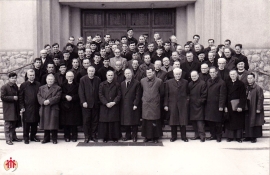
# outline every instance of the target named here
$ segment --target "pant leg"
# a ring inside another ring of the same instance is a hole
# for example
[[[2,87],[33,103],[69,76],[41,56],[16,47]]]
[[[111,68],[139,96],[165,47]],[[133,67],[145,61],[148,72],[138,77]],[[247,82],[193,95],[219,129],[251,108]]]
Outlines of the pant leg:
[[[55,130],[51,130],[52,135],[52,139],[53,141],[57,141],[57,132],[59,131]]]
[[[171,138],[177,138],[177,125],[171,125]]]
[[[138,128],[138,126],[137,125],[133,125],[132,128],[132,138],[137,138]]]
[[[77,126],[71,126],[71,130],[72,136],[71,137],[72,139],[76,139],[77,140],[78,135],[78,131]]]
[[[241,139],[242,137],[243,130],[241,129],[233,131],[235,132],[235,138],[237,139]]]
[[[71,127],[72,126],[65,125],[64,128],[64,138],[66,139],[70,139]]]
[[[83,108],[82,108],[83,124],[83,130],[85,138],[86,139],[88,139],[91,135],[91,109]]]
[[[216,137],[216,122],[208,121],[207,121],[209,128],[211,137]]]
[[[192,121],[192,125],[195,133],[195,137],[199,137],[198,128],[197,121]]]
[[[50,141],[50,130],[44,130],[44,141]]]
[[[25,122],[23,122],[23,139],[29,141],[29,135],[31,123]]]
[[[216,122],[215,125],[215,133],[217,138],[220,139],[222,138],[222,133],[223,129],[222,126],[222,122]]]
[[[201,139],[204,139],[205,137],[205,125],[204,121],[200,120],[196,122],[198,123],[197,124],[198,134]]]
[[[30,135],[30,139],[32,139],[36,138],[37,130],[38,122],[34,122],[32,123],[31,124],[31,130]]]
[[[131,139],[131,126],[127,125],[129,126],[125,126],[125,129],[126,133],[125,138],[130,139]]]
[[[5,137],[6,141],[12,141],[11,128],[12,126],[10,125],[12,125],[10,121],[5,121],[4,126]]]
[[[98,125],[99,113],[99,108],[92,108],[91,115],[91,135],[92,137],[96,137],[98,129]]]
[[[182,126],[180,126],[181,135],[181,139],[186,139],[186,126],[184,125]]]

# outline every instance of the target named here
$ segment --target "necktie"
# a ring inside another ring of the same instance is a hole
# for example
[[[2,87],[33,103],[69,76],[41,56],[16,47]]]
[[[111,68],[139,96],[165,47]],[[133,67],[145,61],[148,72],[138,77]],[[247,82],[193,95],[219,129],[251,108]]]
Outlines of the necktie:
[[[129,87],[130,83],[130,81],[128,81],[127,84],[127,89]]]

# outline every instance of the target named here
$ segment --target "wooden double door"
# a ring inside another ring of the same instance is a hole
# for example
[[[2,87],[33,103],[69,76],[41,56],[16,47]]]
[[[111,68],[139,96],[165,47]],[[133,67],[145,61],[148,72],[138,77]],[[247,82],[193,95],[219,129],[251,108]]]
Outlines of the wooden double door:
[[[96,10],[91,9],[87,10],[81,10],[82,19],[81,26],[83,36],[86,41],[86,37],[91,35],[92,37],[99,33],[102,37],[107,33],[111,35],[111,38],[116,39],[120,39],[122,35],[127,35],[127,28],[133,28],[134,32],[134,36],[137,40],[140,35],[145,34],[149,35],[148,42],[152,42],[154,33],[158,32],[164,40],[168,40],[171,35],[175,34],[175,9],[129,9],[105,10]]]

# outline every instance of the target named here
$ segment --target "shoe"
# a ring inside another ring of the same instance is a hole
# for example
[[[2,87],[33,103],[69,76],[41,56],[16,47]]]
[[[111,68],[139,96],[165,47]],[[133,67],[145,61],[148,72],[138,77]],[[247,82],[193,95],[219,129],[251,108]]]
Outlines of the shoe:
[[[98,142],[98,139],[94,136],[89,139],[94,142]]]
[[[43,144],[50,142],[49,141],[44,140],[40,143]]]
[[[137,138],[135,136],[133,139],[133,142],[137,142]]]
[[[177,140],[177,138],[172,138],[171,137],[170,142],[173,142]]]
[[[57,144],[57,141],[53,141],[53,144]]]
[[[229,142],[233,141],[233,139],[227,138],[227,142]]]
[[[77,142],[77,139],[73,139],[72,142]]]
[[[6,144],[11,145],[13,145],[12,141],[6,141]]]
[[[256,143],[257,141],[257,139],[255,138],[253,139],[251,139],[251,143]]]
[[[147,142],[151,140],[146,138],[142,141],[145,142]]]
[[[242,140],[240,139],[236,139],[237,142],[242,143]]]
[[[126,141],[131,140],[131,138],[127,138],[125,137],[121,139],[123,140],[121,141]]]
[[[200,142],[205,142],[205,138],[201,138],[203,139],[200,139]]]
[[[117,139],[113,139],[113,142],[116,143],[119,141]]]
[[[39,142],[41,141],[35,137],[35,138],[30,139],[30,141]]]
[[[25,144],[29,144],[29,140],[25,140],[24,142]]]
[[[221,142],[221,138],[217,138],[217,142]]]
[[[158,139],[154,139],[153,143],[154,141],[154,143],[158,143]]]
[[[182,138],[184,139],[180,139],[183,140],[184,142],[188,142],[188,139],[186,138]]]
[[[89,139],[85,139],[84,142],[85,143],[89,143]]]
[[[105,143],[109,142],[105,139],[103,139],[103,142]]]
[[[22,140],[17,138],[16,138],[11,141],[15,142],[13,141],[18,142],[22,142]]]
[[[70,140],[71,139],[67,138],[66,137],[65,142],[70,142]]]
[[[244,142],[251,141],[251,138],[244,138],[242,141]]]
[[[211,136],[211,137],[205,139],[208,140],[216,140],[216,137]]]
[[[190,140],[199,140],[201,138],[199,137],[194,137],[190,138]]]

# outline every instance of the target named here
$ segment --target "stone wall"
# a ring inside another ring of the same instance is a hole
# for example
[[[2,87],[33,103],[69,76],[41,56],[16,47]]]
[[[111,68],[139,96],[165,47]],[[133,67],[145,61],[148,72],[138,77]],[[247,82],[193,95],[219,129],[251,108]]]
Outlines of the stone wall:
[[[245,49],[244,51],[243,49],[243,54],[247,56],[249,62],[250,70],[256,74],[256,82],[265,90],[270,91],[270,49]],[[34,55],[33,51],[27,50],[25,51],[1,51],[0,54],[0,72],[2,73],[6,73],[23,66],[28,64],[32,62],[34,58],[33,55]],[[18,84],[20,84],[24,81],[24,77],[26,70],[30,68],[30,66],[28,66],[20,70],[14,71],[18,73],[18,81],[17,79]],[[7,74],[0,74],[1,77],[0,82],[0,87],[5,83],[7,82],[8,78]]]

